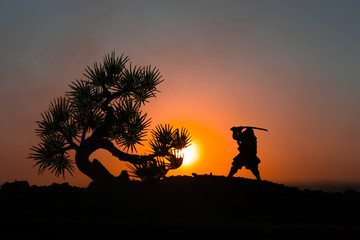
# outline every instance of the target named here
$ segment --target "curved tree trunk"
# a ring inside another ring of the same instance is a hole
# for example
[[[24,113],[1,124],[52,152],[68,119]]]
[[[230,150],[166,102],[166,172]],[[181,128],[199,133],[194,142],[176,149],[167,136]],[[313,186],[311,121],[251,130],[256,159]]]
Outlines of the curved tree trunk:
[[[137,155],[130,154],[123,152],[117,148],[110,140],[103,138],[94,138],[90,137],[90,138],[84,141],[79,147],[76,152],[75,158],[75,162],[79,170],[90,178],[95,182],[99,182],[103,183],[114,182],[115,178],[96,158],[91,162],[89,158],[92,153],[101,148],[109,151],[114,156],[123,161],[127,161],[134,164],[139,164],[153,159],[154,155],[141,156]]]
[[[80,146],[76,153],[75,158],[75,162],[79,170],[83,173],[89,177],[95,182],[110,182],[114,180],[114,176],[96,159],[95,159],[91,162],[89,158],[91,154],[97,150],[98,149],[97,147],[93,147],[86,144]]]

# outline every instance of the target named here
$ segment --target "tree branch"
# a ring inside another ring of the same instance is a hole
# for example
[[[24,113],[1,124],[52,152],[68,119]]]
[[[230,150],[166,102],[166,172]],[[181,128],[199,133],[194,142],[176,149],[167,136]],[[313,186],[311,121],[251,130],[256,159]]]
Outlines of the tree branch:
[[[66,152],[70,150],[75,149],[73,146],[69,145],[69,146],[63,148],[63,151]]]
[[[83,127],[82,132],[80,143],[80,144],[85,140],[87,129],[87,127]]]
[[[129,162],[133,164],[139,164],[152,160],[157,155],[153,154],[147,155],[143,155],[129,154],[122,151],[117,148],[111,141],[107,139],[101,138],[98,143],[100,147],[109,151],[112,155],[116,157],[120,160]]]
[[[59,131],[63,136],[68,143],[72,149],[77,149],[78,147],[78,145],[73,142],[72,138],[67,135],[63,129],[60,129]]]

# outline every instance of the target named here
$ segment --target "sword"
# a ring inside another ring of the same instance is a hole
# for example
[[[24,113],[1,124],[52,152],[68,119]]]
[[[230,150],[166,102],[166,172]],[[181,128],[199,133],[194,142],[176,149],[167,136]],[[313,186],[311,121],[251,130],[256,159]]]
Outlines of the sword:
[[[268,132],[268,130],[264,128],[255,127],[249,126],[239,126],[242,128],[248,128],[260,130]]]

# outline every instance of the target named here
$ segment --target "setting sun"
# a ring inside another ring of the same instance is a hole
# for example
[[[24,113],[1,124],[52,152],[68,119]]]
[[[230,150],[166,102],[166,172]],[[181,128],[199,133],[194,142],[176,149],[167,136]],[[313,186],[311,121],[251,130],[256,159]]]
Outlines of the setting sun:
[[[188,166],[194,163],[197,159],[199,155],[198,151],[198,147],[197,147],[196,143],[193,142],[191,145],[183,150],[184,157],[183,162],[183,166]]]

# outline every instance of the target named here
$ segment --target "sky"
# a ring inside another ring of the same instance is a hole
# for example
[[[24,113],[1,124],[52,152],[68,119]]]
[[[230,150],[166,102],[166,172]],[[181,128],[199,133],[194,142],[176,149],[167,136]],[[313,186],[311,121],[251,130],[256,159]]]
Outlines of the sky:
[[[36,123],[54,98],[64,95],[71,81],[82,79],[86,66],[102,61],[104,55],[114,50],[119,56],[123,53],[130,57],[132,64],[143,66],[152,65],[159,69],[165,81],[159,86],[160,93],[144,109],[152,119],[152,128],[161,123],[167,123],[188,128],[198,149],[198,158],[193,164],[170,171],[168,175],[190,175],[194,172],[201,174],[227,175],[233,159],[238,152],[230,130],[232,126],[249,125],[266,128],[269,132],[255,131],[258,141],[258,156],[262,161],[259,167],[262,179],[285,184],[324,183],[360,183],[360,125],[360,67],[360,1],[305,0],[299,1],[229,1],[225,0],[143,1],[32,1],[0,0],[0,133],[0,183],[17,180],[28,180],[30,184],[46,185],[55,182],[60,183],[65,181],[77,186],[86,186],[91,180],[76,169],[74,177],[57,178],[49,173],[38,175],[33,161],[29,159],[30,147],[40,142],[35,133]],[[94,154],[115,176],[127,168],[125,163],[113,158],[108,153],[100,151]],[[248,170],[243,169],[234,176],[254,178]]]

